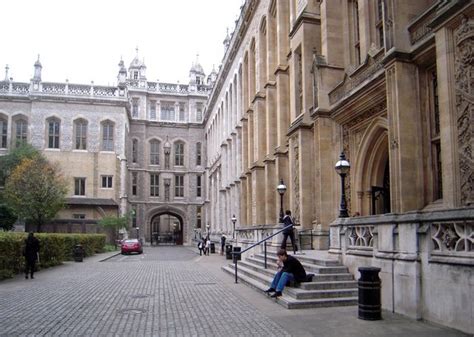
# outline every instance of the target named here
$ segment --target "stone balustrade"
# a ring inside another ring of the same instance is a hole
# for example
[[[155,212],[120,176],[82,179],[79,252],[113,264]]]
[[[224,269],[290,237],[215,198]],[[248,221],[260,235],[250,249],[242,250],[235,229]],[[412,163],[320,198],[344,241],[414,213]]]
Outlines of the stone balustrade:
[[[474,208],[455,209],[434,211],[417,211],[400,214],[390,214],[337,219],[330,226],[330,253],[337,254],[350,271],[357,277],[359,267],[370,266],[381,268],[382,290],[382,308],[405,315],[418,319],[424,319],[445,324],[450,321],[449,326],[465,331],[472,331],[472,298],[466,298],[466,292],[472,294],[474,289]]]

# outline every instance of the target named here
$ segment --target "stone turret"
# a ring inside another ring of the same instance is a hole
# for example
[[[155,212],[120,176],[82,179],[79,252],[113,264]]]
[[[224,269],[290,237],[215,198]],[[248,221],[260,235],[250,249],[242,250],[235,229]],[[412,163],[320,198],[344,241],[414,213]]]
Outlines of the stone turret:
[[[207,79],[207,84],[213,86],[216,81],[218,73],[217,72],[214,65],[213,64],[213,68]]]
[[[205,74],[203,69],[199,62],[198,57],[199,59],[199,54],[196,55],[196,60],[193,64],[190,70],[189,75],[189,84],[192,85],[201,85],[205,84],[204,80],[205,78]]]
[[[229,34],[229,30],[227,27],[227,31],[226,36],[223,42],[224,46],[224,51],[226,52],[230,44],[231,38],[231,36]]]
[[[135,81],[146,82],[146,64],[145,66],[144,60],[140,60],[138,56],[138,46],[136,49],[136,55],[135,57],[130,64],[128,71],[129,71],[129,78],[131,81]]]
[[[120,69],[117,77],[119,87],[122,84],[126,83],[127,73],[127,71],[124,65],[124,63],[123,59],[121,59],[118,65]]]
[[[34,76],[32,80],[34,82],[41,82],[41,78],[42,66],[40,62],[40,57],[38,54],[38,58],[34,65]]]

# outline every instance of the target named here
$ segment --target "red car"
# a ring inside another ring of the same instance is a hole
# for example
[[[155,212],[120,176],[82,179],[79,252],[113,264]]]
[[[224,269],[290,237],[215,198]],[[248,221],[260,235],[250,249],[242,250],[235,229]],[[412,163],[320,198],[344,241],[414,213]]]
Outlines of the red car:
[[[139,254],[143,253],[143,248],[141,242],[137,239],[128,239],[122,241],[121,249],[121,253],[124,254],[129,254],[133,252],[135,252]]]

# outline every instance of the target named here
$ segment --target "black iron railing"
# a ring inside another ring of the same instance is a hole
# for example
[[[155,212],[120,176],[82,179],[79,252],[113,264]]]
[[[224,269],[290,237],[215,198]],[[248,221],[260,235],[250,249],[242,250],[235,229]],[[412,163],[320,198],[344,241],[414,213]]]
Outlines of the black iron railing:
[[[262,244],[263,242],[264,246],[264,268],[267,269],[267,241],[277,235],[289,228],[293,227],[293,224],[291,224],[270,235],[265,238],[241,251],[233,251],[232,254],[234,264],[235,272],[235,283],[238,283],[237,274],[238,276],[238,260],[240,259],[237,257],[244,253]]]

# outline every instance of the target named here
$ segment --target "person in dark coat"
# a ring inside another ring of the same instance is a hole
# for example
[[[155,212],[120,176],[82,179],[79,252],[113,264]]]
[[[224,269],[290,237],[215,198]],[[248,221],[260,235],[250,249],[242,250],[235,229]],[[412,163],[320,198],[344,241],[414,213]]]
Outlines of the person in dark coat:
[[[34,279],[34,274],[36,262],[38,258],[38,255],[40,248],[39,240],[34,236],[33,232],[30,232],[28,236],[25,240],[25,245],[23,254],[25,258],[25,278],[28,279],[28,274],[30,274],[31,279]]]
[[[298,282],[302,282],[306,281],[306,272],[304,268],[300,262],[296,258],[292,256],[288,256],[286,250],[280,249],[277,253],[278,261],[283,264],[282,268],[276,273],[272,282],[270,288],[265,291],[267,293],[274,292],[274,294],[270,296],[274,298],[281,296],[284,288],[286,284],[290,281],[294,280]]]
[[[226,237],[223,233],[222,235],[221,238],[221,255],[224,255],[225,245],[226,241]]]
[[[295,242],[294,229],[294,224],[293,220],[291,216],[291,212],[290,210],[286,210],[285,215],[283,218],[283,227],[288,227],[282,232],[283,234],[283,238],[280,249],[281,248],[286,250],[286,243],[289,236],[292,244],[293,250],[293,251],[296,255],[297,247]]]
[[[206,252],[205,251],[205,239],[203,238],[202,237],[198,244],[198,247],[200,256],[202,256],[203,250],[205,255]]]

